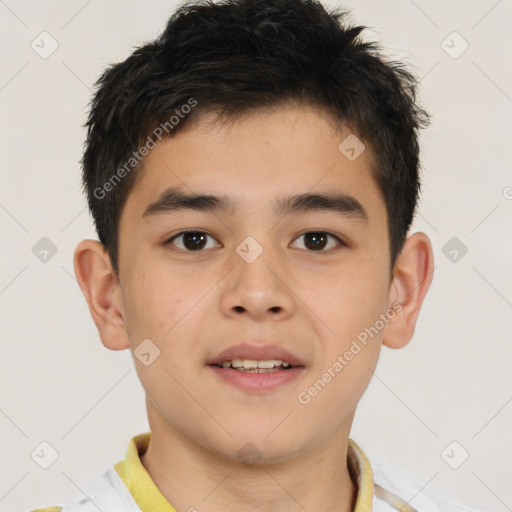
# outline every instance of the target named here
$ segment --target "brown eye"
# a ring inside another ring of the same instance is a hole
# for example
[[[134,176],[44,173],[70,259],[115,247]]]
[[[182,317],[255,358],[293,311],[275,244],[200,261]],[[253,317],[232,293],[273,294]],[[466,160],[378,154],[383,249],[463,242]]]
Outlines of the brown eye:
[[[324,249],[330,249],[338,245],[344,245],[338,237],[332,234],[325,232],[316,232],[312,231],[303,234],[296,239],[297,240],[304,238],[302,246],[297,248],[306,248],[308,251],[325,252]],[[335,241],[334,245],[331,243],[329,246],[329,238]]]
[[[169,240],[168,243],[172,244],[182,250],[190,252],[195,251],[200,251],[206,248],[211,248],[207,247],[208,243],[208,238],[215,239],[205,232],[197,231],[188,231],[180,233]],[[181,239],[181,243],[174,243],[175,241]]]

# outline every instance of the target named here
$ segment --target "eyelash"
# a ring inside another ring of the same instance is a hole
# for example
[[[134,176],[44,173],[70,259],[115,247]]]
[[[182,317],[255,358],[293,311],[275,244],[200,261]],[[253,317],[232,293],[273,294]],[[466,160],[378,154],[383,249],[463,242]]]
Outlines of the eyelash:
[[[309,231],[305,232],[298,236],[295,240],[296,240],[307,234],[322,234],[335,239],[341,247],[347,247],[347,244],[342,241],[338,236],[326,231],[318,231]],[[183,231],[173,236],[164,243],[165,246],[173,246],[172,242],[183,235],[188,233],[192,233],[203,234],[215,239],[213,236],[203,231],[195,230],[189,230],[187,231]],[[174,247],[170,250],[192,253],[198,252],[197,253],[203,252],[207,249],[200,249],[196,251],[184,249]],[[331,248],[326,250],[322,249],[317,251],[311,250],[307,250],[307,252],[319,252],[317,253],[326,252],[331,252],[332,250],[336,250],[336,248]]]

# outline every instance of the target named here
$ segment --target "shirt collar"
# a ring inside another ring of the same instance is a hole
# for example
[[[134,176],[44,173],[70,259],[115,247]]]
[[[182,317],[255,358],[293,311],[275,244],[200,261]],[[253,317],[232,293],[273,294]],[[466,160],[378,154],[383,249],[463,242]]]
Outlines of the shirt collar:
[[[115,464],[114,468],[121,478],[133,497],[142,512],[178,512],[175,508],[169,503],[159,490],[140,460],[140,456],[146,452],[151,436],[150,431],[135,436],[130,440],[125,459]],[[357,487],[357,497],[354,512],[371,512],[374,492],[373,475],[369,461],[360,447],[353,441],[349,439],[347,454],[348,469]]]
[[[114,468],[121,478],[133,497],[142,512],[178,512],[166,499],[159,490],[140,460],[140,456],[145,453],[149,444],[151,436],[151,432],[147,432],[135,436],[130,440],[125,459],[115,464]]]

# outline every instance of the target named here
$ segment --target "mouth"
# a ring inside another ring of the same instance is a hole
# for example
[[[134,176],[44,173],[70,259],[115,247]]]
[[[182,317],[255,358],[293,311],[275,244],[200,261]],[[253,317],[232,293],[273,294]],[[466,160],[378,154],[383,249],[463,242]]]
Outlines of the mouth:
[[[211,360],[207,362],[207,366],[212,369],[220,380],[239,389],[246,393],[269,393],[299,377],[305,369],[305,364],[296,356],[278,345],[258,345],[253,342],[233,346],[225,350]]]
[[[271,345],[267,344],[263,345],[263,341],[255,342],[253,341],[232,346],[224,350],[207,362],[208,365],[213,365],[222,368],[231,368],[242,372],[264,373],[269,370],[274,371],[284,371],[298,367],[305,367],[304,362],[296,356],[281,346],[276,344]],[[258,370],[266,370],[262,372]]]
[[[267,373],[290,370],[296,368],[296,366],[292,365],[287,361],[273,359],[261,360],[242,359],[234,358],[236,359],[224,361],[220,364],[213,365],[221,368],[228,369],[230,368],[243,373]]]

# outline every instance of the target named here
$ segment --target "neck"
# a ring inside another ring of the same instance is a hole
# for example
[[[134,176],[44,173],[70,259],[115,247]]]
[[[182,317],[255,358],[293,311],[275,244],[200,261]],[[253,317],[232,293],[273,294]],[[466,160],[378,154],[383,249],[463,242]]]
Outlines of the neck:
[[[348,437],[350,426],[342,433],[324,440],[321,446],[316,446],[313,452],[302,452],[278,463],[268,464],[245,464],[206,449],[184,434],[168,425],[148,403],[148,413],[152,434],[148,449],[141,457],[141,462],[164,497],[178,510],[199,510],[203,512],[218,512],[226,510],[226,503],[231,510],[259,511],[264,510],[270,512],[286,510],[292,512],[308,510],[322,510],[326,512],[353,512],[357,491],[347,467]]]

